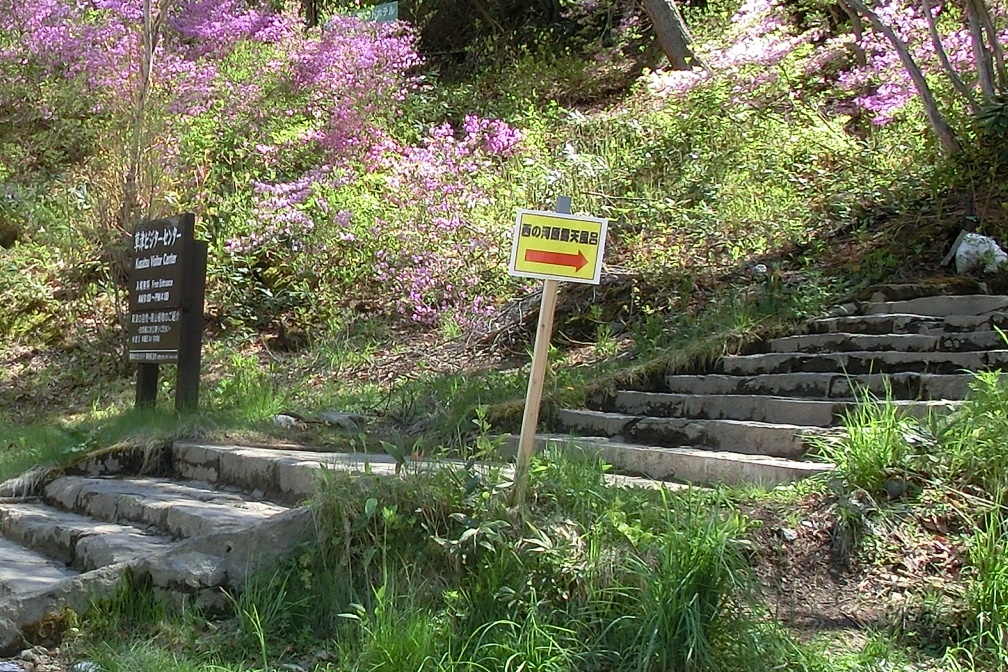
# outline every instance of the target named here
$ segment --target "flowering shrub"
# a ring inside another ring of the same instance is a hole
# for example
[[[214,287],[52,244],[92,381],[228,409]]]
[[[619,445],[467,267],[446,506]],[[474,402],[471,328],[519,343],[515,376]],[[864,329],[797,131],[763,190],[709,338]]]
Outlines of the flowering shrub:
[[[257,313],[300,310],[350,294],[367,296],[416,322],[431,324],[447,315],[462,324],[489,312],[488,284],[500,285],[501,239],[508,222],[484,228],[478,214],[490,202],[484,172],[515,152],[521,133],[499,120],[466,116],[457,132],[450,124],[437,125],[415,146],[395,135],[398,108],[415,85],[411,72],[420,63],[411,31],[403,24],[375,24],[337,15],[321,29],[305,30],[297,17],[238,0],[184,0],[169,4],[156,53],[151,102],[162,135],[153,141],[170,179],[165,196],[176,207],[196,210],[212,241],[210,296],[244,322],[259,321]],[[29,61],[44,78],[84,86],[98,114],[126,120],[140,86],[141,0],[102,0],[91,8],[68,0],[0,0],[10,5],[10,12],[0,12],[0,25],[11,37],[0,42],[0,73],[9,82]]]
[[[918,93],[892,43],[866,23],[857,42],[848,25],[843,30],[831,31],[820,25],[801,31],[792,25],[783,6],[781,0],[745,0],[731,20],[733,35],[732,46],[723,50],[721,40],[700,46],[699,50],[708,68],[664,74],[652,79],[652,87],[679,95],[714,77],[728,80],[739,102],[759,92],[762,85],[777,78],[777,69],[792,55],[801,55],[804,75],[825,87],[835,87],[834,95],[848,97],[879,126],[887,125]],[[943,77],[939,60],[921,4],[918,0],[883,0],[872,4],[875,12],[909,48],[912,57],[932,79]],[[972,86],[976,86],[976,65],[968,31],[955,4],[935,0],[932,9],[942,45],[952,66]],[[990,11],[999,31],[1000,43],[1008,43],[1008,8],[1002,3],[990,3]],[[865,54],[864,65],[858,65],[851,56],[856,47]]]
[[[506,222],[488,230],[482,227],[478,211],[490,205],[491,194],[479,184],[481,171],[490,174],[494,158],[506,158],[514,152],[521,137],[520,133],[503,122],[467,115],[458,136],[449,124],[433,127],[421,146],[403,148],[395,165],[389,165],[389,155],[379,159],[377,164],[387,166],[387,194],[389,205],[412,221],[409,227],[400,227],[385,218],[377,220],[372,230],[376,238],[385,244],[375,252],[377,279],[398,301],[397,308],[416,322],[433,323],[446,312],[462,324],[487,316],[493,307],[484,283],[494,284],[494,274],[501,275],[500,262],[504,254],[502,246]]]
[[[917,91],[891,43],[875,30],[866,30],[858,46],[866,53],[866,64],[841,74],[840,84],[854,94],[856,102],[871,114],[874,124],[884,125],[890,122],[898,112],[917,96]],[[928,22],[919,3],[902,0],[890,0],[876,6],[874,10],[885,23],[892,28],[899,39],[908,45],[911,55],[926,74],[940,76],[942,71],[934,43],[929,36]],[[935,3],[932,12],[940,30],[941,43],[951,65],[958,73],[967,75],[965,80],[975,82],[976,78],[968,75],[976,69],[969,32],[958,17],[949,16],[960,11],[953,3]],[[1008,15],[1004,6],[992,4],[991,9],[995,18],[1003,23]],[[1008,44],[1008,28],[1002,28],[999,40]]]

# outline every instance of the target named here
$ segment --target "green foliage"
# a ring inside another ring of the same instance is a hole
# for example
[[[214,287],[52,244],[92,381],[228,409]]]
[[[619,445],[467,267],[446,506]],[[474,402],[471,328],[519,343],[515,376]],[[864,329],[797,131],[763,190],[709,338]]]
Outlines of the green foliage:
[[[90,452],[125,445],[145,447],[157,446],[159,441],[192,431],[185,419],[181,420],[172,413],[161,411],[107,409],[103,411],[95,409],[92,416],[75,421],[67,420],[58,421],[42,420],[30,423],[0,422],[0,481],[17,475],[31,468],[70,464],[80,459]]]
[[[1008,432],[1008,387],[1000,372],[980,372],[975,374],[970,393],[960,406],[948,415],[919,419],[904,414],[891,401],[878,401],[867,397],[845,416],[845,434],[837,440],[823,441],[821,448],[823,455],[837,466],[835,475],[842,479],[848,491],[862,490],[873,496],[884,494],[887,481],[929,480],[957,488],[972,486],[991,494],[1004,491],[1007,485],[1008,453],[1004,439]]]
[[[300,579],[294,568],[283,568],[274,573],[254,575],[236,597],[231,597],[238,624],[238,643],[247,656],[260,659],[264,671],[269,669],[268,645],[276,645],[282,641],[279,637],[281,633],[287,635],[306,629],[309,621],[308,595],[290,590],[288,586],[297,584]]]
[[[0,102],[0,180],[6,181],[5,166],[17,167],[18,182],[36,171],[45,174],[59,174],[85,161],[101,142],[109,120],[102,115],[95,113],[92,100],[78,83],[70,81],[57,82],[47,81],[35,64],[12,64],[5,62],[0,65],[0,77],[5,83],[4,97]]]
[[[970,578],[967,584],[967,595],[972,610],[974,635],[971,645],[982,656],[992,656],[1001,669],[1008,664],[1008,527],[1002,500],[999,496],[990,512],[982,521],[980,529],[974,534],[969,546]]]
[[[918,423],[915,419],[907,416],[892,402],[876,400],[864,394],[860,403],[844,415],[844,435],[837,439],[825,439],[821,445],[822,455],[836,466],[834,475],[843,480],[845,488],[851,491],[862,490],[873,496],[885,495],[885,485],[891,479],[905,480],[911,459],[917,453],[907,439],[913,436]]]
[[[1006,559],[1008,532],[1004,515],[1005,472],[1008,467],[1006,386],[999,372],[976,373],[970,394],[960,406],[947,415],[920,419],[902,416],[893,402],[867,400],[845,418],[846,435],[836,442],[824,444],[822,453],[834,462],[841,486],[836,506],[837,521],[833,533],[833,551],[839,558],[849,557],[865,534],[878,534],[879,519],[891,514],[899,518],[898,505],[886,506],[887,500],[917,498],[926,515],[960,521],[949,530],[954,537],[963,526],[967,560],[963,569],[964,595],[953,588],[920,596],[921,623],[940,637],[939,648],[948,647],[943,663],[956,670],[1000,669],[1008,663],[1008,611],[1004,610],[1008,591],[1008,563]]]
[[[726,657],[726,643],[747,634],[743,617],[744,605],[735,601],[747,590],[748,566],[737,545],[743,529],[742,519],[731,515],[723,516],[709,509],[710,503],[698,498],[685,497],[677,503],[673,498],[663,510],[670,516],[663,535],[653,539],[648,528],[638,528],[622,521],[617,528],[633,542],[636,550],[620,568],[625,573],[609,590],[609,595],[616,596],[615,604],[590,605],[589,609],[604,606],[607,617],[617,616],[601,635],[602,647],[619,653],[613,664],[617,669],[636,670],[659,669],[704,670],[733,665]],[[618,606],[626,607],[624,599],[634,607],[621,614]]]
[[[96,602],[88,613],[86,621],[86,630],[89,637],[99,640],[116,641],[128,636],[135,629],[149,626],[165,619],[168,613],[167,605],[158,599],[147,586],[137,584],[130,573],[126,571],[116,592],[111,596]]]
[[[259,359],[252,355],[233,354],[227,376],[218,382],[211,394],[211,403],[220,409],[234,413],[243,421],[253,423],[270,419],[285,409],[288,402],[288,392],[277,378],[271,366],[264,368]]]
[[[950,480],[955,483],[978,486],[988,493],[1004,492],[1008,487],[1008,443],[1004,440],[1008,433],[1008,384],[999,372],[982,372],[975,375],[970,394],[967,399],[951,419],[941,436],[942,450],[940,462]]]
[[[47,423],[29,425],[13,424],[2,422],[0,426],[0,444],[4,449],[0,451],[0,481],[13,477],[35,466],[62,462],[69,457],[80,454],[81,450],[78,438],[61,428]]]
[[[16,260],[2,255],[0,259],[0,291],[8,308],[0,313],[0,334],[14,342],[19,341],[27,337],[43,341],[50,340],[55,337],[53,319],[58,307],[52,296],[52,287],[45,282],[46,278],[39,273],[37,268],[25,268]]]
[[[145,642],[130,640],[126,646],[117,646],[115,640],[111,640],[108,646],[97,648],[93,653],[93,662],[109,672],[134,672],[140,670],[147,672],[224,672],[224,668],[209,664],[196,657],[191,657],[152,642]],[[237,667],[234,672],[240,672],[245,668]]]
[[[637,491],[606,487],[599,464],[571,462],[554,453],[534,462],[530,495],[537,512],[519,520],[505,509],[507,483],[496,473],[468,469],[410,473],[401,478],[364,481],[328,472],[315,505],[319,542],[289,569],[250,586],[250,597],[237,597],[237,613],[248,636],[250,651],[263,642],[270,652],[281,641],[313,636],[334,636],[348,670],[536,669],[543,670],[617,669],[621,670],[706,669],[744,670],[757,656],[752,639],[762,628],[750,615],[750,577],[742,551],[743,519],[718,508],[718,500],[698,492]]]
[[[417,672],[439,669],[438,654],[449,634],[445,621],[417,601],[417,593],[410,591],[397,591],[395,574],[386,574],[385,582],[373,589],[373,608],[369,611],[357,603],[351,605],[351,610],[340,616],[352,624],[350,630],[356,634],[343,639],[341,655],[342,659],[355,661],[352,669],[369,672],[385,671]]]
[[[1003,142],[1008,136],[1008,97],[1000,96],[985,104],[976,116],[976,120],[986,140],[992,144]]]

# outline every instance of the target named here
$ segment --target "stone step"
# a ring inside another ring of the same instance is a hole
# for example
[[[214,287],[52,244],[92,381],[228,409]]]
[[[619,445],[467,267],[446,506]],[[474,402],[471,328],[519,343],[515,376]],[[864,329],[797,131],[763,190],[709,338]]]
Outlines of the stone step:
[[[747,484],[772,486],[797,480],[829,471],[833,467],[827,464],[790,460],[772,457],[698,449],[694,447],[667,447],[628,443],[602,437],[587,437],[540,434],[536,437],[537,448],[555,447],[568,453],[601,459],[610,464],[620,473],[642,476],[652,479],[675,481],[700,485],[738,485]],[[506,442],[517,445],[517,436],[506,437]]]
[[[631,415],[701,419],[751,420],[760,422],[779,423],[806,426],[828,427],[834,425],[843,418],[845,413],[859,405],[856,401],[805,399],[765,395],[707,394],[684,394],[631,391],[619,391],[612,402],[614,411]],[[925,417],[930,413],[946,413],[957,406],[959,402],[939,401],[895,401],[895,405],[904,413],[916,417]]]
[[[832,373],[794,373],[790,374],[767,374],[751,376],[740,376],[721,374],[695,375],[667,375],[664,380],[664,392],[701,395],[728,394],[787,396],[803,398],[858,400],[865,392],[879,399],[891,398],[905,400],[961,400],[966,396],[974,379],[971,374],[924,374],[912,373],[851,375]]]
[[[564,409],[559,413],[559,424],[564,431],[584,436],[602,436],[629,442],[672,447],[682,446],[704,448],[720,451],[794,459],[802,458],[809,446],[809,439],[813,437],[826,437],[836,433],[825,428],[739,420],[698,420],[679,418],[665,418],[593,411]]]
[[[63,563],[5,538],[0,537],[0,598],[24,595],[44,591],[64,580],[80,574]]]
[[[900,301],[926,297],[946,295],[968,295],[985,293],[982,284],[970,279],[956,276],[924,282],[881,284],[870,287],[870,302]]]
[[[0,656],[11,656],[28,646],[22,630],[39,630],[39,625],[54,615],[60,615],[60,622],[65,609],[82,615],[97,602],[114,596],[123,586],[125,566],[117,564],[82,573],[73,572],[42,556],[0,538],[0,582],[5,582],[4,577],[11,577],[10,583],[18,589],[6,596],[0,587]]]
[[[803,330],[808,333],[854,333],[872,335],[901,334],[940,335],[963,332],[984,331],[995,331],[995,327],[1003,330],[1008,328],[1008,312],[996,312],[988,315],[972,316],[968,315],[932,316],[925,316],[910,314],[891,314],[885,313],[866,315],[852,315],[821,318],[811,320],[804,325]]]
[[[936,374],[954,374],[966,371],[974,371],[1003,368],[1008,362],[1008,350],[973,352],[849,352],[822,354],[796,353],[774,353],[727,356],[721,358],[714,364],[717,372],[731,375],[748,376],[763,374],[815,373],[838,373],[852,375],[879,373],[891,373],[926,372]]]
[[[940,335],[914,334],[856,334],[839,332],[822,334],[805,334],[772,339],[756,349],[760,352],[781,353],[868,352],[890,351],[909,352],[962,352],[995,350],[1006,346],[1006,340],[995,331],[944,333]]]
[[[1008,296],[995,295],[971,294],[969,295],[946,295],[923,297],[900,301],[868,302],[863,307],[863,313],[868,314],[892,314],[896,313],[929,316],[940,316],[961,315],[978,316],[1008,310]]]
[[[287,510],[285,506],[265,501],[260,501],[250,496],[217,490],[195,482],[181,483],[159,478],[91,478],[76,476],[66,476],[56,479],[47,485],[44,491],[46,502],[59,508],[109,522],[130,523],[153,527],[167,535],[176,538],[188,538],[224,530],[236,531],[253,526]]]
[[[70,512],[58,510],[38,502],[0,503],[0,535],[46,555],[80,571],[85,571],[130,560],[139,556],[156,554],[168,550],[171,546],[170,540],[131,526],[99,521]]]
[[[264,495],[275,501],[293,504],[313,497],[318,488],[320,467],[332,470],[355,472],[366,472],[377,475],[395,475],[397,466],[395,460],[384,452],[366,453],[341,453],[312,451],[294,446],[283,448],[262,448],[231,445],[221,445],[182,441],[175,441],[172,447],[172,465],[181,478],[196,480],[220,487],[239,488],[257,495]]]

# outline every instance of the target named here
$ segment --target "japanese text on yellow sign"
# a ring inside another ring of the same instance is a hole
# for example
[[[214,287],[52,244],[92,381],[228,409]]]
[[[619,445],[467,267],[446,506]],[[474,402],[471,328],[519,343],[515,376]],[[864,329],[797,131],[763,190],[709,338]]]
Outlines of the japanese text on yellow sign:
[[[607,229],[607,219],[596,218],[522,209],[518,211],[513,236],[509,272],[512,276],[549,279],[595,284],[599,283]]]

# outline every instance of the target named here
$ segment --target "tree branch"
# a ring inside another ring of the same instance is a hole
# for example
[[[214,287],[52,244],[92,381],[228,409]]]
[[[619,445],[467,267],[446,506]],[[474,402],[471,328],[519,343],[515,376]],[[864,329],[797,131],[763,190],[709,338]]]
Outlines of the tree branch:
[[[120,213],[120,230],[125,233],[133,228],[139,204],[138,189],[137,185],[143,148],[143,132],[146,116],[146,109],[152,87],[156,52],[161,32],[167,13],[168,0],[157,0],[156,14],[151,0],[143,0],[143,10],[141,44],[143,51],[140,64],[141,69],[139,87],[130,119],[130,140],[128,161],[123,190],[123,197]]]
[[[993,100],[995,93],[993,84],[992,71],[993,67],[991,53],[985,48],[983,32],[975,4],[970,0],[965,0],[965,14],[973,51],[976,62],[979,82],[985,103]]]
[[[921,0],[923,12],[928,25],[929,33],[936,53],[942,66],[953,86],[967,101],[971,112],[975,115],[979,108],[975,95],[965,84],[949,60],[936,26],[930,0]]]
[[[987,42],[991,50],[996,67],[1001,93],[1008,93],[1008,72],[1006,68],[1004,51],[1001,46],[998,34],[984,0],[973,0],[977,15],[987,37]]]
[[[920,68],[913,59],[906,44],[896,35],[892,28],[882,21],[878,15],[867,7],[859,0],[841,0],[866,19],[873,27],[887,38],[899,55],[900,59],[915,85],[924,108],[928,122],[936,134],[943,152],[950,155],[958,154],[963,150],[957,137],[940,112],[934,97]]]

